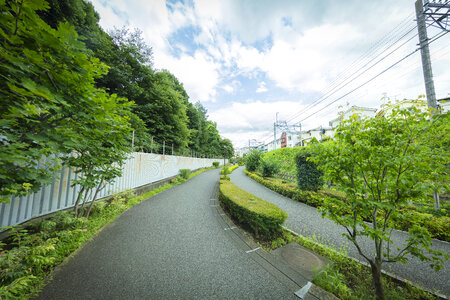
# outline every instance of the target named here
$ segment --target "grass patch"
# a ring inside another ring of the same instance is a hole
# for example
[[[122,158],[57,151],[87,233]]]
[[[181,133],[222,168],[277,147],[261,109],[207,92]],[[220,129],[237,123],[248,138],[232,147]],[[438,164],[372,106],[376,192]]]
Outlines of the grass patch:
[[[273,237],[278,235],[281,230],[281,226],[287,218],[288,214],[275,205],[269,202],[255,196],[239,188],[227,180],[220,180],[219,199],[225,209],[229,212],[231,216],[241,224],[248,228],[256,237],[264,240],[268,240]]]
[[[0,299],[27,299],[37,295],[44,285],[45,280],[51,273],[53,269],[88,241],[106,225],[115,220],[121,213],[142,201],[174,186],[187,181],[179,175],[169,183],[138,196],[129,191],[114,195],[107,200],[95,203],[89,219],[81,218],[76,218],[72,212],[64,211],[59,212],[46,219],[31,223],[25,227],[6,227],[11,230],[9,235],[4,241],[0,241]],[[213,168],[202,169],[190,174],[187,178],[191,178],[203,172]]]

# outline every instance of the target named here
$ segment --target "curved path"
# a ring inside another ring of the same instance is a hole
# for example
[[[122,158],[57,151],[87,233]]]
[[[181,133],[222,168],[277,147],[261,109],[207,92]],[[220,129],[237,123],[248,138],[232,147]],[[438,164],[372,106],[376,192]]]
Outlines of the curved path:
[[[53,280],[44,289],[37,298],[44,299],[231,299],[296,299],[294,287],[276,277],[252,258],[253,253],[246,253],[230,236],[218,219],[216,210],[217,204],[211,204],[215,193],[220,169],[203,173],[182,184],[165,191],[131,208],[103,230],[71,259],[55,271]]]
[[[329,245],[334,245],[337,249],[344,247],[350,256],[363,260],[357,252],[356,248],[341,234],[346,230],[327,218],[322,218],[320,213],[317,209],[302,203],[287,198],[263,186],[249,178],[243,173],[244,167],[240,167],[230,174],[231,180],[237,186],[257,196],[273,203],[287,212],[289,216],[285,223],[288,228],[305,236],[315,236],[323,240],[323,242]],[[441,294],[450,295],[450,262],[446,261],[443,269],[436,273],[428,264],[410,256],[407,265],[399,263],[391,264],[383,264],[386,270],[400,277],[431,290],[439,290]],[[408,237],[407,233],[394,230],[391,235],[395,245],[401,246]],[[450,243],[436,240],[433,240],[433,248],[437,250],[442,250],[450,254]],[[366,253],[373,248],[373,242],[366,239],[361,241],[362,247]]]

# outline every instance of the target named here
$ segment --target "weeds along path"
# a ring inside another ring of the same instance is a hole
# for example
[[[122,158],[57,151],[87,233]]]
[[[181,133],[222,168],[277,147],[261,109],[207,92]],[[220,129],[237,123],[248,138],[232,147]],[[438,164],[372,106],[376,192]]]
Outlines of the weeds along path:
[[[218,181],[220,169],[205,172],[180,185],[174,187],[152,197],[131,208],[104,229],[89,243],[55,273],[53,281],[41,292],[38,299],[226,299],[253,299],[257,298],[276,299],[295,299],[294,292],[278,281],[246,253],[237,247],[224,229],[219,223],[210,203]]]
[[[342,235],[345,229],[326,218],[322,218],[320,213],[314,208],[307,205],[287,198],[263,186],[249,178],[243,173],[244,167],[240,167],[231,174],[231,182],[250,193],[273,203],[287,212],[289,216],[285,223],[288,228],[296,232],[306,236],[311,236],[315,235],[321,239],[323,243],[334,246],[338,249],[344,247],[347,251],[348,255],[363,260],[357,252],[356,247],[344,237]],[[450,261],[446,261],[444,267],[437,273],[425,263],[413,257],[409,257],[407,266],[401,263],[389,264],[384,264],[385,270],[410,281],[418,285],[431,290],[435,289],[448,296],[450,295]],[[392,238],[394,245],[402,245],[404,241],[408,238],[408,234],[403,231],[392,231]],[[433,240],[433,248],[437,250],[443,250],[450,254],[450,244],[442,241]],[[366,239],[361,241],[365,253],[374,248],[371,240]]]

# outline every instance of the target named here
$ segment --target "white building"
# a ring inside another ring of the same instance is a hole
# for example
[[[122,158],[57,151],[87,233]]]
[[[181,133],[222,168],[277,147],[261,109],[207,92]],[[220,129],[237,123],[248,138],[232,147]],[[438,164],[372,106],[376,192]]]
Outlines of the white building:
[[[342,120],[344,120],[348,118],[354,114],[357,114],[361,116],[359,117],[366,118],[370,118],[375,117],[377,109],[373,108],[354,106],[352,106],[344,112],[342,113],[336,118],[330,121],[329,124],[330,125],[332,129],[336,128]],[[334,138],[334,134],[333,132],[333,136]]]

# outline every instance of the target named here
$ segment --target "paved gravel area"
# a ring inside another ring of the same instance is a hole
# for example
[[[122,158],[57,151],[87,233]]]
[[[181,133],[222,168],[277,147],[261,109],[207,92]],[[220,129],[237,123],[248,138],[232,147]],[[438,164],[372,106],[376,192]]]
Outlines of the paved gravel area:
[[[289,216],[285,224],[289,229],[306,236],[310,236],[315,235],[320,238],[327,244],[336,246],[338,248],[345,247],[349,255],[362,260],[353,244],[348,244],[350,243],[342,234],[345,229],[326,218],[322,218],[320,213],[314,208],[302,203],[294,201],[272,191],[252,180],[243,173],[244,167],[240,167],[231,173],[231,181],[239,187],[257,196],[275,204],[287,212]],[[411,281],[420,286],[433,290],[438,290],[443,294],[450,296],[450,262],[446,261],[443,269],[437,273],[427,264],[413,257],[412,256],[406,265],[400,263],[390,264],[385,264],[385,270],[391,272],[400,277]],[[393,231],[392,236],[395,245],[401,246],[408,236],[407,233],[400,231]],[[450,254],[450,243],[434,240],[433,243],[433,248],[437,250],[443,250]],[[373,248],[372,241],[366,240],[361,241],[362,247],[366,253]]]
[[[234,243],[217,218],[210,204],[220,170],[213,170],[201,174],[193,178],[186,183],[167,190],[135,206],[121,215],[118,219],[103,230],[73,258],[55,272],[53,281],[46,286],[38,298],[43,299],[227,299],[296,299],[294,291],[278,280]]]

